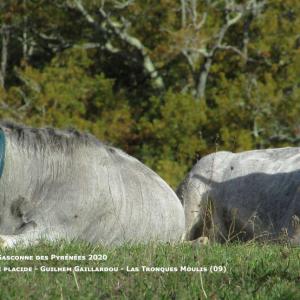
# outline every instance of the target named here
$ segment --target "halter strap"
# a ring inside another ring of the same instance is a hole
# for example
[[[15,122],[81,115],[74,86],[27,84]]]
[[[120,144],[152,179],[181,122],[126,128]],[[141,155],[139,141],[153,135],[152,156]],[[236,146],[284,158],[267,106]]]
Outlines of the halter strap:
[[[2,129],[0,129],[0,179],[2,176],[4,167],[5,153],[5,137],[4,133]]]

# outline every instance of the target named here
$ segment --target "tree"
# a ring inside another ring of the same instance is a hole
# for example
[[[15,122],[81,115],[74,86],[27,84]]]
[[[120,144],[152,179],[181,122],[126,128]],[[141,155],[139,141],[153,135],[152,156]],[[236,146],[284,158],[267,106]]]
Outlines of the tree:
[[[51,125],[62,128],[73,127],[84,130],[88,130],[103,140],[108,140],[116,145],[126,145],[125,140],[129,140],[128,136],[130,132],[132,124],[131,112],[126,99],[120,94],[113,94],[113,80],[108,79],[102,74],[92,75],[90,69],[92,66],[92,61],[85,50],[75,49],[66,51],[54,58],[48,66],[42,71],[36,69],[28,66],[23,70],[18,71],[18,77],[22,80],[23,85],[19,87],[12,87],[5,92],[2,90],[1,98],[6,105],[0,111],[1,118],[10,118],[15,119],[20,122],[36,126],[47,126]]]
[[[145,162],[175,187],[195,161],[204,155],[220,149],[238,151],[251,149],[300,145],[299,103],[300,69],[300,3],[296,0],[278,0],[274,1],[254,0],[159,0],[106,0],[22,1],[4,1],[0,6],[0,117],[13,119],[26,124],[62,127],[71,126],[90,131],[101,139],[109,141]]]
[[[194,83],[195,96],[198,100],[204,98],[209,74],[216,55],[218,51],[232,51],[241,57],[245,61],[249,60],[247,48],[249,41],[249,25],[252,20],[260,15],[265,5],[265,1],[249,0],[241,2],[232,0],[218,1],[209,0],[201,4],[194,0],[181,0],[181,29],[175,35],[181,35],[181,43],[176,45],[179,52],[185,57],[190,69]],[[244,23],[244,28],[241,38],[243,42],[241,49],[227,37],[238,23]],[[198,11],[203,11],[202,15]]]

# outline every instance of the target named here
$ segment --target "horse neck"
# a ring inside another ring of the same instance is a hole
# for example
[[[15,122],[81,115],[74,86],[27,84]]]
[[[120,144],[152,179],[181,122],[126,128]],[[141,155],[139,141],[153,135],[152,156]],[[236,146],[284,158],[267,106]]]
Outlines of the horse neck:
[[[39,151],[18,145],[19,142],[8,139],[6,141],[5,158],[3,172],[0,181],[0,198],[9,198],[14,199],[21,196],[25,197],[32,197],[38,187],[46,183],[50,184],[52,180],[62,173],[66,166],[66,159],[62,154],[54,153],[48,153],[47,150]]]

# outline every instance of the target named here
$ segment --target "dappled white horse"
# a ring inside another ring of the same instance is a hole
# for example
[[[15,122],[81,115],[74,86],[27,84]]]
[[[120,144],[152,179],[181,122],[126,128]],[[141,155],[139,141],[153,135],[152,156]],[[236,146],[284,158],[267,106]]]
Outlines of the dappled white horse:
[[[183,204],[185,213],[186,225],[185,240],[192,240],[202,236],[210,236],[219,241],[230,241],[234,239],[246,240],[259,238],[274,239],[285,237],[295,244],[300,244],[300,229],[299,225],[300,209],[300,148],[281,148],[279,149],[255,150],[235,154],[230,152],[219,152],[204,157],[196,164],[178,188],[177,193]]]
[[[9,123],[2,123],[0,129],[0,244],[7,246],[12,246],[19,242],[27,245],[36,242],[41,237],[49,240],[64,239],[71,240],[76,239],[108,245],[119,245],[126,242],[171,241],[179,240],[184,231],[184,214],[182,206],[176,195],[168,185],[156,174],[136,159],[115,148],[103,144],[91,135],[78,133],[77,131],[62,131],[49,128],[41,129],[29,128]]]

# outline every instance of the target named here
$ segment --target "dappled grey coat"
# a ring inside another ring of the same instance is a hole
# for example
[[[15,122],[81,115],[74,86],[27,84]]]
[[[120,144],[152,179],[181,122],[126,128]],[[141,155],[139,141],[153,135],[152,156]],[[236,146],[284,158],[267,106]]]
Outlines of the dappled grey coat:
[[[277,239],[286,236],[292,243],[300,244],[299,218],[300,214],[300,148],[281,148],[279,149],[257,150],[244,152],[235,154],[230,152],[219,152],[204,157],[196,164],[179,187],[177,193],[181,199],[184,206],[186,222],[186,228],[185,239],[192,240],[200,236],[208,235],[220,241],[228,241],[238,238],[242,240],[257,238]]]
[[[184,230],[184,214],[182,206],[176,195],[168,185],[156,174],[136,159],[117,149],[101,143],[91,135],[78,133],[77,131],[60,131],[49,128],[41,129],[36,129],[3,122],[0,126],[1,137],[0,146],[2,150],[0,156],[3,170],[0,181],[0,238],[3,245],[11,246],[19,241],[27,244],[36,241],[41,237],[52,240],[62,238],[69,239],[80,239],[95,243],[101,243],[109,245],[117,245],[127,242],[166,241],[179,240]]]

